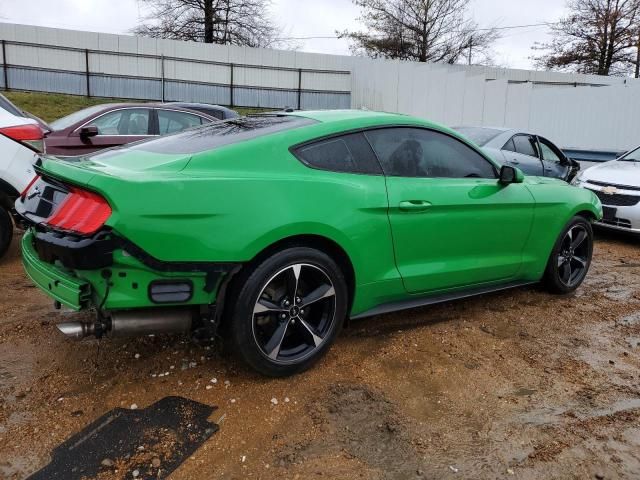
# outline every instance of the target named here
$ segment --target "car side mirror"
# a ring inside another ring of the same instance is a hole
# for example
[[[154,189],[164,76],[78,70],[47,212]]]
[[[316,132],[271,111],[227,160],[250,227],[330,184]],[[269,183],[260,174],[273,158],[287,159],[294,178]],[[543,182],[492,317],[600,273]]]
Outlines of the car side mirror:
[[[81,128],[79,134],[80,132],[80,137],[83,139],[87,139],[91,137],[97,136],[99,133],[98,127],[94,125],[88,125]]]
[[[512,166],[505,165],[501,167],[500,174],[499,183],[506,185],[514,183],[522,183],[524,180],[524,175],[521,170],[517,168]]]

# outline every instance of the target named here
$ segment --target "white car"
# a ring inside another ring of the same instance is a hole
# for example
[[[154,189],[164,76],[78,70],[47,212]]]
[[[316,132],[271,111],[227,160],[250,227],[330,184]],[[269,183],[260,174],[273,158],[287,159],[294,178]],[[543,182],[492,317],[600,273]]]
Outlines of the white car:
[[[640,146],[615,160],[607,162],[588,168],[577,175],[572,182],[575,185],[592,190],[599,198],[603,206],[603,218],[598,224],[606,228],[635,233],[640,233]]]
[[[43,129],[35,119],[19,117],[0,108],[0,257],[4,254],[10,245],[13,234],[12,212],[15,200],[26,188],[35,176],[34,165],[38,158],[38,153],[42,151],[44,134]]]

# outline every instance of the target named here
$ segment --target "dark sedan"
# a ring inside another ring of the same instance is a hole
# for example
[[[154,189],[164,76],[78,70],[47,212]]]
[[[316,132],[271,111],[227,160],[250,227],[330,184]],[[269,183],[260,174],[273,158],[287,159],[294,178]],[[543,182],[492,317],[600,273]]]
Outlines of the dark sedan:
[[[503,128],[473,127],[452,127],[471,140],[479,146],[497,162],[502,165],[511,165],[519,168],[527,175],[554,177],[567,181],[571,181],[580,168],[579,163],[569,158],[555,145],[550,141],[538,135],[514,129]]]
[[[116,104],[104,104],[85,108],[53,122],[49,125],[52,130],[45,139],[46,153],[54,155],[67,156],[80,155],[152,137],[181,131],[185,129],[219,120],[216,116],[200,111],[189,110],[172,104],[152,103],[120,103]]]
[[[225,120],[239,117],[238,112],[229,108],[223,106],[200,103],[182,102],[171,102],[169,105],[204,113],[214,117],[220,120]]]

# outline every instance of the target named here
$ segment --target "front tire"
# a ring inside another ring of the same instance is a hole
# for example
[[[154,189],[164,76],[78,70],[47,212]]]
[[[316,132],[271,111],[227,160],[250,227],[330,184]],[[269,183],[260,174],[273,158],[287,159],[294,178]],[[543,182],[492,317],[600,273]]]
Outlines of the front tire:
[[[276,377],[287,376],[306,370],[325,354],[341,329],[346,316],[349,303],[348,289],[343,272],[333,259],[321,251],[304,247],[294,247],[279,252],[241,273],[231,292],[228,331],[232,349],[252,368],[265,375]]]
[[[559,236],[550,255],[543,280],[543,282],[552,293],[565,294],[575,291],[583,282],[591,264],[593,248],[593,230],[590,222],[582,216],[575,216],[567,224]]]
[[[10,245],[12,239],[13,233],[13,225],[10,213],[8,211],[4,206],[0,205],[0,258],[5,254]]]

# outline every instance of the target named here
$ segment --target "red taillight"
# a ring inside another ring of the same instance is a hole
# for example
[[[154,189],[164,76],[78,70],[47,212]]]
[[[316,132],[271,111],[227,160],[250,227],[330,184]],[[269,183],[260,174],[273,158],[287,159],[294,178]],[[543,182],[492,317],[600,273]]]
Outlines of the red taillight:
[[[22,192],[20,195],[20,196],[24,201],[24,199],[31,188],[40,178],[40,175],[37,175],[33,177],[33,178],[27,186]]]
[[[54,214],[45,221],[49,226],[86,235],[93,234],[102,227],[111,214],[112,210],[107,202],[104,198],[97,194],[83,190],[72,188],[67,196]]]
[[[44,144],[44,135],[40,125],[28,124],[26,125],[22,125],[0,128],[0,133],[18,142],[26,144],[32,148],[42,152]]]

